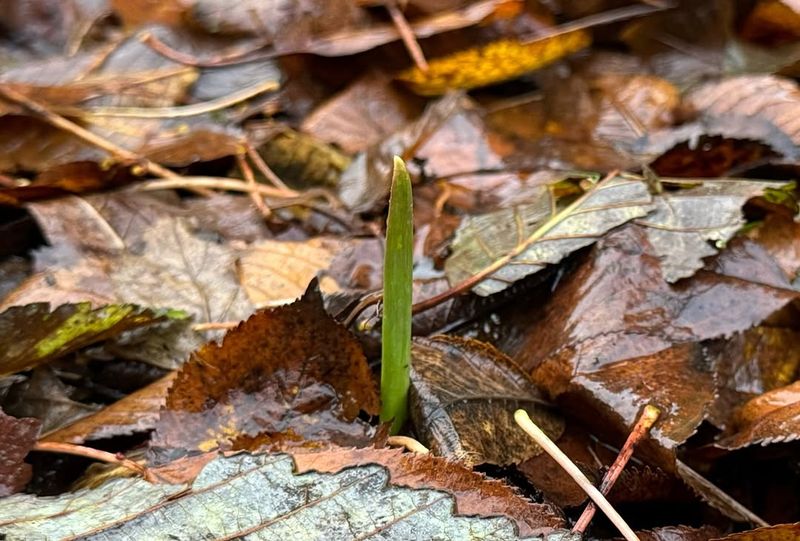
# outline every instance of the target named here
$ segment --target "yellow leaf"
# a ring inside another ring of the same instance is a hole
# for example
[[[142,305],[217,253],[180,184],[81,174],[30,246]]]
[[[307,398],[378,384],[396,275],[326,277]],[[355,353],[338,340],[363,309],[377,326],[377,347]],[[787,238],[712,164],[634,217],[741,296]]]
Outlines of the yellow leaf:
[[[414,67],[402,72],[396,78],[407,83],[414,92],[423,95],[439,95],[454,89],[470,89],[502,82],[543,67],[567,55],[583,49],[591,43],[591,35],[585,30],[576,30],[571,32],[555,35],[527,43],[516,39],[505,39],[494,41],[482,46],[457,52],[447,56],[431,60],[427,72]]]

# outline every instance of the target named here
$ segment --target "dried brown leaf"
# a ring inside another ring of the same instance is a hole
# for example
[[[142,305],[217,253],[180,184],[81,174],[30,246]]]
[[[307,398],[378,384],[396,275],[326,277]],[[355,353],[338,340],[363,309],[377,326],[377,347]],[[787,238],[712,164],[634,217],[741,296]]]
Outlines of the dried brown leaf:
[[[274,442],[298,440],[326,440],[350,445],[368,443],[373,429],[358,419],[359,412],[378,413],[378,399],[376,387],[358,342],[346,329],[331,319],[325,312],[316,281],[312,283],[304,296],[292,304],[259,311],[226,335],[221,344],[211,343],[195,352],[176,377],[157,425],[153,446],[157,453],[169,450],[182,454],[187,450],[208,450],[265,433]]]
[[[529,377],[507,357],[489,344],[469,339],[441,335],[431,338],[416,338],[412,345],[412,364],[410,406],[412,420],[424,443],[438,455],[460,461],[469,466],[486,463],[498,465],[516,464],[542,451],[517,427],[512,414],[519,407],[529,411],[535,420],[554,440],[563,432],[563,420],[550,409]]]

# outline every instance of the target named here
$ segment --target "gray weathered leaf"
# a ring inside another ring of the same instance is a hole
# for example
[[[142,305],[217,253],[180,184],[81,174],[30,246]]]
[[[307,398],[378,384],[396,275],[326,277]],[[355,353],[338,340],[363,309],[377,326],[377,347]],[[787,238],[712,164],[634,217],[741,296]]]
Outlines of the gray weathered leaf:
[[[543,190],[537,202],[465,219],[457,231],[452,246],[453,252],[445,264],[445,271],[452,286],[482,271],[502,258],[513,255],[510,261],[473,288],[474,293],[485,296],[501,291],[522,278],[539,271],[547,265],[557,263],[567,255],[594,242],[607,231],[628,221],[645,215],[653,209],[652,199],[647,186],[640,178],[625,175],[615,177],[601,183],[558,214],[554,213],[555,204],[548,190]]]
[[[389,484],[389,473],[384,467],[373,465],[348,468],[335,474],[295,474],[293,460],[287,455],[242,455],[218,457],[207,464],[191,486],[152,484],[140,479],[114,479],[97,488],[54,497],[14,496],[0,500],[0,532],[7,541],[77,539],[89,540],[144,539],[321,539],[409,539],[510,540],[520,539],[513,523],[505,517],[480,518],[454,515],[453,495],[438,490],[402,488]]]
[[[716,181],[704,181],[697,187],[664,193],[654,198],[655,210],[636,222],[646,228],[648,238],[660,260],[664,277],[669,283],[692,275],[703,266],[703,258],[716,254],[719,248],[735,234],[745,223],[741,208],[748,199],[764,194],[765,189],[780,189],[785,183],[740,180],[720,180]]]

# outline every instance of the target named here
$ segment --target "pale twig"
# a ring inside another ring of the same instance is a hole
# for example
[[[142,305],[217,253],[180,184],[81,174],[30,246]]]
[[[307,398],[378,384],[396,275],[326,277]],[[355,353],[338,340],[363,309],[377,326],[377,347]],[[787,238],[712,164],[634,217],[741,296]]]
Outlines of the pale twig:
[[[89,116],[103,116],[137,118],[177,118],[195,116],[208,113],[229,107],[263,93],[279,89],[279,83],[272,80],[262,82],[226,96],[205,102],[182,106],[145,108],[137,107],[96,107],[84,109],[84,113]]]
[[[402,447],[412,452],[419,454],[429,454],[430,450],[417,440],[407,436],[389,436],[387,440],[387,445],[394,447]]]
[[[146,170],[152,174],[167,179],[181,179],[179,175],[137,154],[115,144],[97,135],[77,124],[51,111],[47,107],[4,85],[0,85],[0,97],[21,105],[50,124],[68,132],[124,161],[140,164]]]
[[[192,325],[192,330],[197,331],[227,330],[233,329],[239,325],[242,321],[227,321],[223,322],[218,322],[200,323]]]
[[[405,46],[413,60],[417,68],[423,72],[429,71],[429,66],[413,31],[404,15],[394,0],[391,0],[385,5],[399,34]]]
[[[518,425],[546,452],[565,470],[580,487],[597,505],[617,528],[627,541],[640,541],[630,527],[611,505],[602,494],[585,476],[580,470],[550,439],[541,429],[532,422],[526,411],[520,409],[515,411],[514,418]]]
[[[297,197],[296,193],[288,193],[282,190],[259,184],[252,186],[241,180],[223,177],[197,176],[186,176],[175,179],[148,181],[137,184],[134,189],[138,191],[152,191],[166,189],[180,189],[203,188],[249,193],[254,192],[277,199],[284,199]]]
[[[238,166],[240,169],[248,185],[252,188],[258,186],[251,168],[242,154],[237,154],[236,158]],[[271,215],[271,211],[260,194],[255,191],[251,191],[249,195],[254,204],[265,219],[269,218]]]
[[[156,482],[157,480],[153,474],[145,467],[135,462],[120,455],[84,446],[59,442],[40,442],[35,443],[32,449],[33,451],[57,453],[69,454],[120,466],[130,470],[140,475],[146,480],[150,482]]]
[[[644,409],[616,458],[604,476],[598,490],[604,495],[608,494],[627,463],[633,454],[635,446],[648,432],[660,415],[660,410],[656,407],[648,404]],[[583,533],[595,514],[596,507],[593,501],[589,503],[572,529],[573,532]]]

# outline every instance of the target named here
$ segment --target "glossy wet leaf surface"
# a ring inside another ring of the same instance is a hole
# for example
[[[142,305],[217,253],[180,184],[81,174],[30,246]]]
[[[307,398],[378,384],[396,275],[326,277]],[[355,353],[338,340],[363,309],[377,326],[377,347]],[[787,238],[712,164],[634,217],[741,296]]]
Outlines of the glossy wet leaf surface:
[[[210,343],[194,353],[175,378],[156,427],[153,445],[157,457],[194,450],[208,451],[220,447],[235,446],[237,438],[245,442],[262,434],[275,443],[310,440],[366,445],[374,432],[373,428],[358,418],[361,411],[376,415],[378,407],[377,388],[358,343],[346,329],[331,319],[324,310],[316,281],[303,296],[292,304],[259,311],[226,335],[220,344]]]

